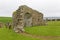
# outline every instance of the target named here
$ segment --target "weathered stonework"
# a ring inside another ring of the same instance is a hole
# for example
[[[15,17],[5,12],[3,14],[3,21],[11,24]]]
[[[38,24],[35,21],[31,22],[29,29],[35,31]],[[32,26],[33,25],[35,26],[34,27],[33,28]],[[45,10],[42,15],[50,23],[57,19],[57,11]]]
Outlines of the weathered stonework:
[[[0,22],[0,28],[3,28],[4,27],[4,23]]]
[[[17,28],[19,24],[19,29],[21,27],[25,27],[36,26],[45,25],[43,18],[43,14],[37,11],[30,8],[25,5],[20,6],[13,14],[13,18],[12,16],[13,20],[13,24],[14,28]]]
[[[5,24],[6,28],[11,29],[12,27],[12,23],[8,22]]]

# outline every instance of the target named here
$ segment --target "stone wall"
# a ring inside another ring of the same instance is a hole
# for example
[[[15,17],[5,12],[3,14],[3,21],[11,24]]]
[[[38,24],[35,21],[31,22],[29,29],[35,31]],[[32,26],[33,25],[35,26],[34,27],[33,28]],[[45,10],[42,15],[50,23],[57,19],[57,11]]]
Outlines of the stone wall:
[[[3,28],[4,27],[4,23],[0,22],[0,28]]]
[[[32,9],[32,8],[27,7],[26,5],[23,5],[21,6],[14,12],[12,17],[13,19],[13,25],[15,29],[19,24],[19,27],[26,27],[27,25],[27,27],[31,26],[35,26],[44,25],[43,16],[43,14],[42,13]]]

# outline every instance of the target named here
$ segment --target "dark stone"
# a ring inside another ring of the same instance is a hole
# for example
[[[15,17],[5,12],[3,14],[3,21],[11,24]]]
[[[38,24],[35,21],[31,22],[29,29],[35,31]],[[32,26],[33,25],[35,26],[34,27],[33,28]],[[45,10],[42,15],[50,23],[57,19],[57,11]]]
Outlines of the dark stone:
[[[11,29],[12,28],[12,24],[8,22],[6,24],[6,28]]]

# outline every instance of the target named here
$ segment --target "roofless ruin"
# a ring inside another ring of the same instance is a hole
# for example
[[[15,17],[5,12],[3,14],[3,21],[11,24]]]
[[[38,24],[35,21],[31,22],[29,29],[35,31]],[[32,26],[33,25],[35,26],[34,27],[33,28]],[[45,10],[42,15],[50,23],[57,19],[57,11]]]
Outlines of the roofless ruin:
[[[42,13],[32,9],[32,8],[27,7],[29,6],[23,5],[21,6],[14,12],[12,17],[13,19],[13,23],[14,29],[20,28],[18,29],[23,29],[23,27],[26,27],[37,26],[45,25],[43,18],[43,14]]]

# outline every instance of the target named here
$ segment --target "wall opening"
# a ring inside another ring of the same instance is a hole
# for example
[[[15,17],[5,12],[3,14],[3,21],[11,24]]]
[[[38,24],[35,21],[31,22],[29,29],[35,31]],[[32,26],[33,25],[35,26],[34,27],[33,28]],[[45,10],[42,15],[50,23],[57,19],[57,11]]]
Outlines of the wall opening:
[[[28,26],[26,27],[32,26],[32,15],[29,13],[25,13],[24,17],[25,23],[24,21],[24,26]]]

